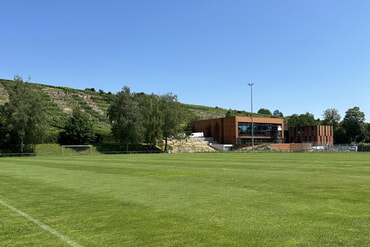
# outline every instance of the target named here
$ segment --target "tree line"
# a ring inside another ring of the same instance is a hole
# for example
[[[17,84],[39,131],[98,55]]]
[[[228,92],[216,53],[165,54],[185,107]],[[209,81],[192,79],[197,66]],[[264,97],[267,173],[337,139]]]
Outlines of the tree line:
[[[294,127],[298,127],[320,125],[329,125],[333,126],[334,132],[335,142],[338,143],[353,143],[351,142],[359,143],[361,142],[366,143],[370,142],[370,124],[365,122],[365,114],[361,111],[359,107],[355,106],[355,107],[348,109],[345,113],[345,115],[342,120],[341,117],[337,109],[331,108],[325,110],[322,115],[323,119],[315,119],[313,114],[309,113],[301,114],[294,114],[285,118],[289,126]],[[272,114],[270,110],[262,108],[256,113],[267,115],[278,116],[284,116],[281,112],[277,110]]]
[[[121,91],[112,96],[107,115],[111,127],[111,131],[115,140],[126,145],[126,151],[131,144],[145,143],[151,149],[157,148],[157,144],[164,142],[164,150],[168,149],[168,139],[180,132],[184,132],[188,125],[184,124],[189,120],[189,115],[178,101],[177,96],[170,93],[161,95],[138,93],[132,93],[128,87],[124,87]],[[42,143],[46,135],[48,128],[48,116],[39,94],[34,91],[28,82],[24,82],[21,77],[17,76],[14,79],[14,85],[9,91],[9,101],[0,107],[0,148],[11,151],[24,152],[32,152],[34,148],[35,144]],[[95,132],[92,118],[88,114],[77,107],[72,110],[72,114],[66,120],[59,134],[58,142],[62,144],[86,144],[99,141]]]
[[[163,151],[168,149],[168,139],[182,133],[190,132],[192,119],[188,112],[178,100],[176,95],[169,93],[162,95],[138,93],[131,92],[129,87],[125,87],[116,94],[110,94],[110,105],[107,112],[111,132],[115,140],[124,145],[127,152],[130,145],[145,143],[151,149],[157,148],[158,144],[163,144]],[[44,141],[47,134],[47,130],[50,129],[46,108],[38,93],[34,91],[28,82],[24,82],[21,77],[15,76],[13,85],[9,92],[9,101],[0,107],[0,149],[19,152],[32,152],[35,145]],[[267,109],[261,108],[257,113],[276,117],[284,117],[288,125],[294,127],[314,125],[332,125],[334,129],[335,143],[364,142],[370,142],[370,124],[365,122],[365,115],[358,106],[348,109],[342,121],[337,109],[326,109],[323,114],[323,120],[317,119],[310,113],[300,114],[295,114],[285,117],[278,109],[272,113]],[[58,137],[58,142],[62,144],[89,144],[100,141],[94,128],[94,123],[90,115],[76,106],[64,123]],[[231,110],[226,113],[226,116],[233,114]]]
[[[111,105],[108,110],[108,114],[111,124],[111,129],[114,137],[120,142],[126,144],[126,148],[128,151],[128,144],[140,143],[143,142],[149,144],[151,148],[156,147],[158,141],[165,140],[164,151],[166,151],[168,147],[168,138],[177,135],[181,130],[181,123],[186,120],[184,111],[177,99],[177,96],[170,93],[163,95],[158,95],[152,94],[148,95],[143,93],[132,93],[128,87],[124,87],[122,91],[118,92],[115,96]]]

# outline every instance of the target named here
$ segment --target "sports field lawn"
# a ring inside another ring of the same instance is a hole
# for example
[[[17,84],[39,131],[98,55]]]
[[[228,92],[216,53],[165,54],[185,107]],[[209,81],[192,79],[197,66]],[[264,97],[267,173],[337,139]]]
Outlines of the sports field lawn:
[[[75,247],[100,246],[118,247],[133,246],[192,246],[244,246],[370,246],[370,153],[198,153],[192,154],[90,155],[82,156],[11,158],[0,158],[0,246],[71,246]]]

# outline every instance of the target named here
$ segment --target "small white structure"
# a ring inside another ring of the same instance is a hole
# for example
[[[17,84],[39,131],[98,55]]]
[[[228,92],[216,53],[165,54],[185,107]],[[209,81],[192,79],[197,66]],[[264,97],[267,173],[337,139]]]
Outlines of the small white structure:
[[[190,138],[203,138],[204,137],[204,133],[202,132],[194,132],[190,134],[189,137]]]
[[[223,144],[213,143],[209,143],[209,146],[215,149],[215,150],[222,151],[229,151],[233,150],[234,145],[232,144]]]
[[[325,149],[325,147],[323,146],[313,146],[311,150],[314,151],[324,151]]]

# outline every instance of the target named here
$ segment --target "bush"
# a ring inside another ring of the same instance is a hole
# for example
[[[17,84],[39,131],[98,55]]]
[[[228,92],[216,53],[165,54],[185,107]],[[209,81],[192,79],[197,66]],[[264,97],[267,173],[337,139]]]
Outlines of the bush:
[[[370,150],[370,143],[361,143],[359,144],[358,145],[358,151],[361,152],[369,152]]]

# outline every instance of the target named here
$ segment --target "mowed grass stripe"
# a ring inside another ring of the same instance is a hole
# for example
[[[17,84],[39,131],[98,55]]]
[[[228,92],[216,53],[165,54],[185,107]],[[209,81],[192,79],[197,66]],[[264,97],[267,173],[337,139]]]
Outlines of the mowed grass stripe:
[[[79,161],[82,165],[73,162],[72,164],[62,166],[63,160],[53,163],[47,160],[43,161],[39,160],[37,166],[40,166],[57,169],[58,176],[67,170],[108,174],[124,177],[128,180],[132,177],[140,179],[158,179],[162,182],[167,182],[174,179],[177,183],[182,182],[200,183],[201,185],[208,184],[212,186],[223,186],[227,185],[237,187],[248,188],[255,190],[266,190],[269,192],[277,190],[284,192],[293,192],[295,189],[300,194],[303,185],[313,189],[320,189],[319,183],[307,183],[307,179],[314,179],[318,182],[323,179],[326,180],[324,190],[329,188],[340,190],[348,184],[365,182],[369,175],[361,169],[357,170],[342,164],[334,162],[335,164],[331,170],[330,179],[323,170],[328,164],[324,167],[315,160],[310,167],[306,166],[302,167],[297,165],[282,166],[277,164],[271,165],[243,165],[229,165],[223,162],[222,167],[217,166],[217,162],[209,162],[205,168],[204,164],[202,169],[195,167],[188,168],[177,164],[167,163],[160,159],[161,165],[153,165],[153,159],[148,163],[141,164],[133,163],[123,158],[120,163],[112,165],[101,165],[98,161],[94,166],[93,162]],[[76,180],[82,173],[73,172],[72,180]],[[255,183],[255,180],[261,180],[265,183]],[[243,173],[243,169],[248,169],[247,173]],[[200,166],[207,162],[200,162]],[[194,161],[186,161],[189,163],[194,163]],[[213,163],[209,168],[209,163]],[[344,175],[346,179],[341,179]]]
[[[0,160],[0,172],[1,194],[5,193],[3,184],[14,182],[14,190],[20,191],[21,184],[25,186],[24,192],[15,197],[11,192],[6,196],[21,205],[23,196],[31,202],[29,208],[38,211],[36,205],[46,205],[47,209],[39,211],[40,215],[50,212],[46,217],[54,217],[58,203],[50,205],[49,201],[73,202],[72,206],[61,207],[58,218],[66,220],[54,223],[73,230],[77,223],[69,220],[71,214],[81,220],[85,217],[91,220],[88,224],[82,223],[73,239],[87,246],[128,246],[299,246],[336,246],[366,243],[370,239],[362,232],[369,230],[367,209],[369,190],[368,184],[369,168],[365,162],[370,156],[339,154],[243,154],[233,153],[229,154],[140,155],[102,156],[93,156],[53,158],[9,159]],[[84,205],[89,205],[88,213],[78,211]],[[129,223],[127,227],[122,223],[127,216]],[[93,234],[84,228],[95,230]],[[117,223],[114,219],[120,219]]]
[[[62,234],[54,229],[34,218],[28,214],[22,211],[7,203],[0,199],[0,205],[6,207],[12,211],[22,216],[28,220],[34,223],[38,226],[60,239],[62,241],[73,247],[83,247],[80,245],[66,236]]]
[[[157,210],[151,209],[145,206],[137,203],[114,200],[103,195],[93,195],[79,194],[73,191],[56,187],[49,187],[44,190],[44,184],[39,183],[35,183],[31,186],[37,189],[37,194],[33,193],[30,197],[27,196],[29,184],[23,187],[23,193],[18,193],[15,203],[22,197],[22,206],[29,208],[32,213],[49,225],[58,226],[61,231],[65,232],[85,246],[160,246],[164,240],[169,239],[163,246],[191,246],[194,239],[202,238],[203,235],[212,236],[208,241],[209,244],[213,243],[222,242],[219,238],[223,236],[223,230],[217,230],[216,226],[205,224],[195,224],[181,214],[177,215],[166,211]],[[22,243],[18,246],[60,246],[52,244],[48,241],[38,243],[36,239],[21,237]],[[18,189],[19,181],[15,181]]]
[[[154,246],[188,246],[193,245],[193,241],[203,237],[203,235],[210,237],[206,242],[209,244],[216,245],[223,242],[222,238],[224,229],[220,228],[211,224],[197,223],[198,219],[178,213],[174,211],[164,210],[160,208],[149,208],[145,205],[127,201],[123,198],[120,200],[113,200],[103,194],[96,194],[96,196],[83,194],[79,195],[74,191],[48,186],[43,193],[44,184],[33,180],[32,184],[28,183],[24,186],[24,193],[18,193],[16,200],[22,198],[23,201],[27,200],[28,189],[30,185],[34,188],[38,187],[37,194],[32,194],[30,204],[21,205],[24,207],[34,208],[33,214],[44,217],[44,221],[54,225],[54,218],[62,220],[59,224],[65,225],[70,222],[72,226],[73,231],[89,231],[89,229],[99,229],[100,233],[91,232],[85,232],[82,236],[89,236],[90,241],[87,246],[112,246],[113,243],[117,246],[132,238],[135,240],[135,244]],[[162,241],[169,238],[168,242],[159,244],[152,240],[152,235]],[[82,222],[86,229],[79,229],[80,225],[79,222]],[[15,186],[19,189],[20,181],[15,181]],[[67,213],[67,219],[58,214]],[[129,222],[127,227],[119,228]],[[8,185],[13,179],[8,178]],[[51,201],[44,201],[47,197]],[[51,212],[50,216],[44,212]],[[60,200],[62,194],[64,199]],[[7,181],[3,177],[2,181]],[[146,213],[149,209],[150,213]],[[183,238],[176,238],[179,236]]]

